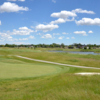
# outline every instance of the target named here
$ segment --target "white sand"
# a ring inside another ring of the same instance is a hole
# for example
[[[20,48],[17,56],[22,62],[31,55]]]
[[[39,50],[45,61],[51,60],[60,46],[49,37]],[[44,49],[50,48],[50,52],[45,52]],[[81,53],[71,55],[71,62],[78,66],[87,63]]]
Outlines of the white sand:
[[[100,75],[100,73],[92,72],[84,72],[80,73],[75,73],[75,75]]]

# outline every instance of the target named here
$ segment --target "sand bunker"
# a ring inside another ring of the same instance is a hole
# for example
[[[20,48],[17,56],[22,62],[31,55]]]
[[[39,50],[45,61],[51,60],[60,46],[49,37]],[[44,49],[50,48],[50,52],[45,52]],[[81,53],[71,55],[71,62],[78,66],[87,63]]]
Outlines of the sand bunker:
[[[92,72],[84,72],[80,73],[75,73],[75,75],[100,75],[100,73]]]

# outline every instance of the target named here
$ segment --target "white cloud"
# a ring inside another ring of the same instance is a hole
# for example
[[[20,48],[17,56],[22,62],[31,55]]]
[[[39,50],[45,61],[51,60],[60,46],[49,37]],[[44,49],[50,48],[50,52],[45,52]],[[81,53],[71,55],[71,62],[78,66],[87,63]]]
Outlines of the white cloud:
[[[6,0],[9,1],[18,1],[16,0]],[[17,0],[23,2],[26,0]]]
[[[26,27],[20,27],[19,30],[14,29],[13,32],[9,32],[9,34],[14,35],[30,35],[30,33],[34,32],[34,31]]]
[[[53,37],[55,35],[60,35],[60,33],[53,33]]]
[[[73,16],[72,19],[67,19],[67,18],[64,20],[69,21],[74,21],[75,19]]]
[[[54,21],[51,21],[50,24],[54,24],[65,23],[67,21],[74,21],[76,16],[78,15],[75,13],[84,13],[91,14],[95,14],[93,11],[83,10],[79,8],[80,9],[76,9],[71,11],[66,11],[66,10],[59,12],[53,13],[52,12],[51,17],[55,17],[60,18]],[[72,19],[69,18],[72,17]]]
[[[14,38],[10,35],[6,33],[0,33],[0,37],[1,41],[18,41],[18,39]]]
[[[35,37],[34,36],[30,36],[26,38],[21,38],[18,40],[23,41],[31,39],[35,39]]]
[[[42,33],[37,33],[37,35],[42,35]]]
[[[63,32],[62,34],[66,35],[70,33]]]
[[[18,39],[13,39],[14,41],[18,41]]]
[[[5,41],[16,41],[20,40],[24,41],[22,40],[34,39],[35,37],[34,36],[30,36],[26,38],[22,38],[18,39],[17,38],[13,38],[12,35],[30,35],[31,32],[35,32],[33,30],[29,29],[26,27],[20,27],[19,30],[14,29],[13,32],[7,31],[4,33],[0,32],[0,40]]]
[[[82,18],[82,20],[76,21],[76,24],[79,25],[100,25],[100,19],[98,18],[93,19],[89,18]]]
[[[29,39],[34,39],[36,37],[32,36],[29,36]]]
[[[31,28],[34,28],[32,25]]]
[[[20,27],[19,30],[28,30],[28,28],[26,27]]]
[[[37,32],[37,30],[33,31],[36,32]]]
[[[79,8],[79,9],[72,10],[72,12],[77,13],[83,13],[92,14],[96,14],[92,11],[83,10]]]
[[[71,19],[69,19],[65,18],[67,19],[60,18],[54,21],[51,21],[50,24],[55,24],[66,23],[66,21],[74,21],[74,17]]]
[[[62,40],[64,37],[65,36],[62,36],[58,38],[58,39]]]
[[[1,26],[1,22],[0,20],[0,24]]]
[[[67,21],[64,19],[60,18],[54,21],[51,21],[50,24],[54,24],[65,23]]]
[[[76,17],[77,16],[74,12],[66,11],[62,11],[57,13],[53,13],[52,12],[51,17],[55,17],[59,18],[66,19],[69,17]]]
[[[76,31],[73,33],[82,35],[84,36],[88,36],[87,35],[85,31]]]
[[[66,37],[66,39],[71,39],[68,37]]]
[[[23,2],[26,0],[17,0]]]
[[[26,40],[28,40],[28,38],[20,38],[19,40],[21,41]]]
[[[36,30],[39,30],[44,32],[53,31],[51,30],[55,29],[60,27],[57,25],[51,24],[43,25],[45,24],[40,24],[36,26]]]
[[[52,35],[50,34],[46,34],[41,37],[42,38],[46,38],[47,39],[52,38]]]
[[[20,45],[21,44],[26,44],[22,42],[14,42],[14,44]]]
[[[52,0],[53,3],[56,3],[56,0]]]
[[[21,45],[20,44],[30,45],[30,43],[22,42],[13,42],[13,44]]]
[[[18,1],[16,0],[6,0],[9,1]]]
[[[70,38],[75,39],[75,37],[72,37]]]
[[[88,33],[92,33],[94,32],[90,30]]]
[[[0,38],[3,42],[4,40],[8,41],[12,41],[12,39],[13,37],[6,33],[1,33],[0,31]]]
[[[10,34],[6,33],[1,33],[0,31],[0,41],[25,41],[31,39],[35,39],[35,37],[34,36],[30,36],[26,38],[22,38],[16,39],[18,38],[13,38]]]
[[[1,38],[9,38],[7,39],[13,38],[8,34],[4,33],[0,33]]]
[[[17,4],[9,2],[4,2],[4,4],[0,6],[0,13],[7,12],[13,12],[24,11],[28,11],[30,9],[28,7],[18,6]]]

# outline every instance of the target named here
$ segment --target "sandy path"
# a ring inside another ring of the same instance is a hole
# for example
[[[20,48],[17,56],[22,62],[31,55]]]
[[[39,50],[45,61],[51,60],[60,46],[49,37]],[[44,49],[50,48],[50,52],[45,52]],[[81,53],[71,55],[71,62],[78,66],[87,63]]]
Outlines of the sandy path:
[[[66,66],[72,67],[83,68],[96,69],[100,69],[100,68],[92,67],[80,66],[74,65],[64,64],[53,62],[41,60],[29,58],[21,56],[15,55],[17,57],[30,60],[41,62],[53,64]]]

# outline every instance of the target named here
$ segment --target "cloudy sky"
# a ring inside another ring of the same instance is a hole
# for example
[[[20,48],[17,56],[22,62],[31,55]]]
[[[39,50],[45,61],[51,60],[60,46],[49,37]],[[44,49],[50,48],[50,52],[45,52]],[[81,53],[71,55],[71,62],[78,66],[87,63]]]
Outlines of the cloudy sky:
[[[15,44],[33,44],[46,43],[44,44],[59,43],[57,44],[63,43],[67,45],[74,43],[78,43],[87,44],[91,43],[92,44],[100,44],[100,0],[0,0],[0,44],[6,44],[4,43]]]

